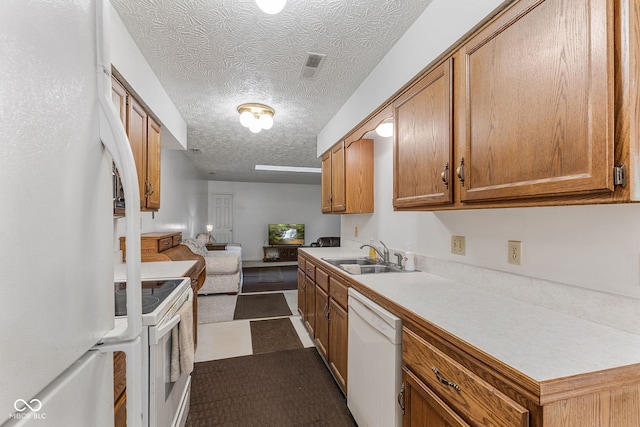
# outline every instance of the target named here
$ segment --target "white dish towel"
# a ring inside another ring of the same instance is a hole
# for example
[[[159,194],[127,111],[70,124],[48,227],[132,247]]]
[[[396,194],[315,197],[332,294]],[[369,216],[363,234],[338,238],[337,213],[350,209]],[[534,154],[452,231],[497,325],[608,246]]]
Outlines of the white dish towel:
[[[189,373],[193,372],[194,358],[193,319],[193,306],[191,300],[187,300],[178,311],[180,318],[180,323],[172,331],[171,377],[171,382],[176,382],[181,373]]]

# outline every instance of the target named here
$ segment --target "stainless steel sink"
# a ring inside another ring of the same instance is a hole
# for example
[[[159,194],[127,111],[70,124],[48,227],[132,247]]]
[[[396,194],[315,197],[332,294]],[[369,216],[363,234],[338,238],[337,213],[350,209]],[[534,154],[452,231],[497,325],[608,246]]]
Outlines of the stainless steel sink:
[[[367,257],[363,257],[361,258],[321,258],[325,261],[335,266],[339,266],[341,264],[348,264],[369,265],[374,265],[381,264],[377,261],[374,261]]]
[[[394,265],[388,264],[378,261],[374,261],[367,257],[360,258],[321,258],[325,261],[353,275],[362,274],[375,274],[393,272],[403,272],[402,268]]]
[[[404,271],[401,268],[387,265],[370,265],[366,266],[360,266],[360,274],[371,274],[391,272],[400,272]]]

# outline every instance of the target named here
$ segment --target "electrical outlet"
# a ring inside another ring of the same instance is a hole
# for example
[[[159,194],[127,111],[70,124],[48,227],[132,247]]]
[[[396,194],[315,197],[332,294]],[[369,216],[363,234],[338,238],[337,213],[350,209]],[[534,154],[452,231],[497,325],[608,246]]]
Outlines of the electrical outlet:
[[[508,263],[516,265],[522,265],[522,246],[521,248],[522,242],[518,241],[508,240]]]
[[[453,254],[460,255],[465,255],[465,237],[463,236],[451,236],[451,251]]]

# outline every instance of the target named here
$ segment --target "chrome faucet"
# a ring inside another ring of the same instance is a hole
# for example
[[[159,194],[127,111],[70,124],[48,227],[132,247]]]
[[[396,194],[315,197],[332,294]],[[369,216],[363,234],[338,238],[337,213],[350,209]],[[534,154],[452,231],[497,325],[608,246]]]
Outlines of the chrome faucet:
[[[377,253],[383,260],[385,263],[389,263],[389,251],[386,245],[381,241],[380,242],[384,248],[382,252],[376,247],[372,245],[366,244],[364,244],[359,248],[362,249],[365,247],[369,247],[374,249]]]
[[[403,268],[402,263],[404,256],[405,255],[399,252],[395,252],[394,254],[397,258],[397,263],[398,267]]]

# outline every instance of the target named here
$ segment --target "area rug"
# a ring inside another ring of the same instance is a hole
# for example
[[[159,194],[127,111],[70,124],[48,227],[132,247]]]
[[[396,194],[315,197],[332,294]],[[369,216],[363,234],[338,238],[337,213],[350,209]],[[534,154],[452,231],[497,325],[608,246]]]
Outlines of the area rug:
[[[276,426],[280,427],[303,426],[357,427],[346,406],[346,400],[314,347],[296,350],[291,350],[196,363],[192,375],[190,408],[187,425],[191,427],[230,426]]]
[[[287,316],[293,315],[283,293],[268,293],[266,294],[243,295],[245,294],[238,295],[234,312],[234,320],[245,319],[252,319]]]
[[[253,354],[267,353],[277,351],[299,349],[304,347],[290,319],[286,316],[285,318],[262,320],[256,320],[250,321],[251,338]]]
[[[243,286],[242,288],[244,293],[289,290],[297,289],[297,266],[266,267],[243,268]]]

